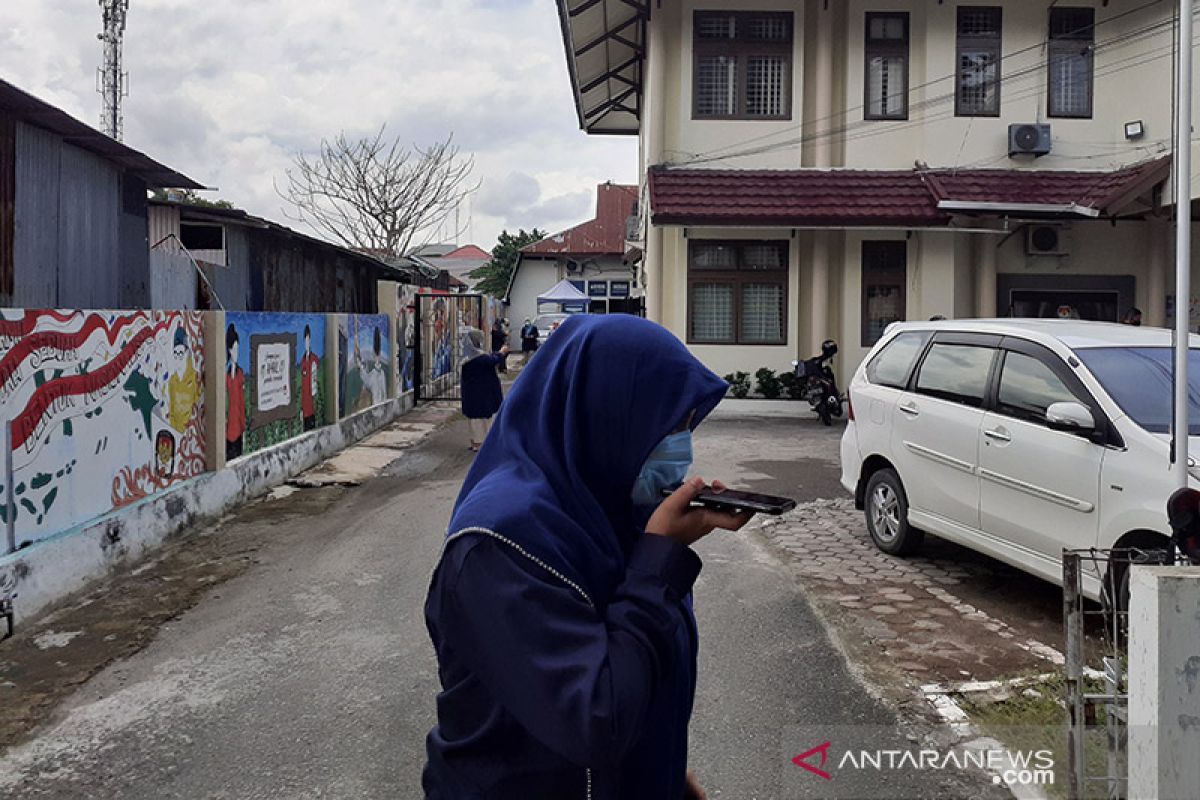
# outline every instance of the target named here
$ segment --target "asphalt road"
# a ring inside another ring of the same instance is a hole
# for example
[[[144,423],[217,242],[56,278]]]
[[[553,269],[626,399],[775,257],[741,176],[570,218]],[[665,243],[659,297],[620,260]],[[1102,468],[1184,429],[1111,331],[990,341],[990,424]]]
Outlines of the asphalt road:
[[[462,424],[434,437],[382,476],[307,515],[282,513],[297,495],[254,505],[230,524],[258,525],[276,518],[287,534],[258,553],[259,562],[165,627],[145,650],[106,669],[80,688],[36,738],[0,756],[0,796],[164,800],[171,798],[419,798],[424,736],[433,722],[436,666],[421,615],[424,596],[454,497],[469,461]],[[695,591],[701,638],[701,678],[692,730],[692,764],[713,798],[874,797],[975,797],[979,779],[932,772],[840,773],[830,782],[792,765],[789,759],[828,738],[872,748],[905,746],[903,726],[851,673],[792,577],[754,533],[714,535],[699,546],[706,565]],[[703,427],[697,441],[698,473],[765,491],[785,492],[807,499],[836,491],[830,468],[839,429],[821,431],[801,444],[794,432],[797,420],[714,420]]]

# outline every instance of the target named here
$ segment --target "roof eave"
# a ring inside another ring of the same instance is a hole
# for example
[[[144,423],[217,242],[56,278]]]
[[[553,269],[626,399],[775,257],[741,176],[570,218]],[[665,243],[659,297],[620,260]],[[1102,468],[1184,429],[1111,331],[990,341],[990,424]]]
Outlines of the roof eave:
[[[569,6],[570,0],[556,0],[565,54],[579,129],[590,135],[637,135],[640,131],[642,89],[641,70],[645,48],[645,27],[650,15],[649,5],[639,0],[620,0],[619,6],[634,13],[634,18],[612,19],[604,8],[605,29],[600,36],[577,48],[573,21],[595,6],[605,4],[608,0],[585,0],[574,9]],[[609,57],[608,40],[613,39],[623,44],[630,44],[629,39],[618,35],[634,23],[642,25],[636,37],[635,47],[615,67]],[[605,71],[585,77],[580,74],[579,59],[587,51],[601,46],[605,48]],[[603,86],[607,94],[589,109],[585,107],[584,95]],[[623,86],[614,94],[613,81],[619,81]],[[631,96],[636,103],[631,110],[625,103]],[[615,114],[633,118],[623,123]],[[634,69],[634,78],[622,73]]]
[[[1029,215],[1098,218],[1101,213],[1100,209],[1076,203],[1012,203],[1004,202],[942,200],[937,203],[937,209],[952,213],[993,214],[1013,216]]]

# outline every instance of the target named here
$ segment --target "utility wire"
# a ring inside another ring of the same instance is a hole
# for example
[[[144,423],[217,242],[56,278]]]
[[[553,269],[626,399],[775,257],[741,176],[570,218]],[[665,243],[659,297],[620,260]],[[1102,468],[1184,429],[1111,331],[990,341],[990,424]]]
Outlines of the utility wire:
[[[743,140],[735,144],[687,155],[686,159],[667,165],[677,167],[754,155],[799,144],[846,136],[865,126],[877,127],[878,120],[857,120],[836,128],[796,136],[790,131],[776,131]],[[1094,52],[1110,49],[1152,36],[1173,24],[1172,19],[1153,23],[1094,44],[1089,48]],[[1029,66],[1001,75],[998,85],[1010,84],[1041,72],[1046,65],[1040,61]],[[955,99],[957,91],[953,91],[910,104],[908,122],[914,121],[912,114]],[[1088,28],[1099,28],[1163,2],[1163,0],[1153,0],[1144,4],[1101,21]],[[806,121],[803,126],[808,127],[821,122],[841,118],[864,108],[864,103],[827,116]],[[910,88],[905,92],[910,96],[923,89],[957,78],[960,73],[954,72]],[[1010,60],[1018,56],[1044,47],[1050,39],[1003,55],[1001,61]],[[790,134],[792,138],[777,143],[756,148],[744,148],[748,144]],[[1097,76],[1113,74],[1108,63],[1093,74]],[[884,123],[882,132],[894,132],[905,127]],[[1040,88],[1035,88],[1034,95],[1040,93]],[[1139,54],[1133,58],[1139,58],[1145,54]]]
[[[839,138],[843,141],[854,141],[880,135],[889,135],[940,120],[954,117],[953,109],[938,111],[932,116],[923,113],[954,100],[956,93],[952,92],[914,103],[910,106],[908,119],[891,123],[874,120],[856,120],[839,128],[807,134],[794,135],[788,140],[723,153],[728,147],[710,151],[713,155],[699,154],[667,166],[680,167],[757,155],[825,139]],[[1105,65],[1093,71],[1093,78],[1105,77],[1143,66],[1171,55],[1171,47],[1163,47],[1140,53]],[[1041,71],[1044,65],[1036,64],[1002,77],[999,83],[1011,83]],[[1026,89],[1015,95],[1007,94],[1006,101],[1023,100],[1040,95],[1042,88],[1034,86],[1032,90]],[[1124,35],[1111,41],[1125,41],[1143,37],[1151,30],[1168,26],[1169,22],[1157,24],[1135,34]],[[1095,48],[1108,47],[1109,43],[1105,42]],[[788,132],[777,132],[773,135],[782,135]]]

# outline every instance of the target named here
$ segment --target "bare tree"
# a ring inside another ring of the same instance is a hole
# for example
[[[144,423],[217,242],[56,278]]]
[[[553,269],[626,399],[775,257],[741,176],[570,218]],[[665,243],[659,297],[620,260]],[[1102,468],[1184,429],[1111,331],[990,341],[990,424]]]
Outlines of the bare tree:
[[[342,132],[333,141],[322,140],[318,155],[296,154],[293,168],[286,171],[287,187],[276,192],[295,209],[294,213],[284,212],[291,219],[301,222],[351,248],[369,249],[393,257],[403,256],[412,246],[426,243],[437,227],[453,215],[463,199],[479,187],[469,180],[474,165],[473,158],[461,155],[451,136],[427,148],[402,146],[399,140],[385,140],[385,125],[373,136],[351,141]]]

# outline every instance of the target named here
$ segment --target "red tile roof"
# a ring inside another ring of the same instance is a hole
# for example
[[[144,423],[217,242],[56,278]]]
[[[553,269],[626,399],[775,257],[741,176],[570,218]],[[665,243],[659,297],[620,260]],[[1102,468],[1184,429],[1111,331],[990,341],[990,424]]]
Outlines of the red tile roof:
[[[597,187],[597,210],[595,218],[522,248],[521,253],[528,255],[618,255],[624,254],[628,218],[632,215],[638,193],[638,187],[606,183]]]
[[[1062,207],[1057,213],[1093,216],[1120,212],[1122,207],[1168,177],[1170,162],[1168,157],[1109,172],[1082,172],[1035,170],[959,170],[923,168],[909,171],[833,170],[715,170],[654,168],[649,172],[650,200],[654,224],[916,227],[947,225],[955,211],[938,203],[997,203],[990,213],[1004,213],[1003,206],[1012,206],[1012,213],[1027,211],[1030,204]]]
[[[491,255],[478,246],[472,244],[468,244],[451,251],[440,257],[447,259],[476,259],[486,261],[491,260]]]
[[[649,176],[651,204],[654,224],[704,224],[725,225],[770,224],[831,226],[869,224],[891,226],[944,224],[949,218],[938,210],[930,194],[912,171],[798,170],[717,170],[653,169]]]
[[[1114,213],[1129,200],[1168,178],[1171,162],[1168,156],[1109,172],[1033,170],[949,170],[945,169],[919,170],[936,201],[1024,204],[1074,205],[1102,213]]]

